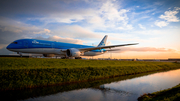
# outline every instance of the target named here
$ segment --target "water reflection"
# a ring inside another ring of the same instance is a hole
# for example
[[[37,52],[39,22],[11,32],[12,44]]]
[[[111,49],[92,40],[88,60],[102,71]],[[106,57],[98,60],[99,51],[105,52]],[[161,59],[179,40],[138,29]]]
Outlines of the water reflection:
[[[97,88],[93,88],[96,89],[103,91],[101,92],[105,94],[106,92],[110,93],[108,92],[112,93],[116,93],[122,95],[127,95],[132,94],[134,93],[127,92],[120,89],[116,89],[107,87],[104,86],[106,85],[101,85]]]
[[[179,80],[180,74],[180,70],[174,70],[167,72],[163,72],[150,75],[141,77],[139,78],[135,78],[128,80],[116,82],[114,84],[114,82],[110,84],[105,84],[105,87],[117,89],[120,89],[128,92],[129,91],[133,92],[131,93],[135,93],[139,95],[140,95],[144,93],[147,93],[147,91],[150,93],[160,90],[166,89],[174,86],[180,83],[180,78]]]
[[[84,100],[89,101],[95,100],[96,101],[110,101],[108,100],[117,101],[121,100],[124,101],[136,101],[139,96],[145,93],[150,93],[161,90],[165,89],[170,88],[180,83],[180,78],[179,80],[180,73],[180,69],[178,70],[174,70],[166,72],[157,73],[149,75],[147,73],[145,74],[134,75],[124,76],[102,80],[99,80],[88,82],[79,83],[67,85],[61,85],[57,86],[40,88],[36,89],[31,89],[20,91],[15,91],[1,92],[2,98],[2,99],[13,100],[21,100],[32,101],[30,100],[37,101],[41,101],[39,100],[48,101],[72,101],[70,100],[77,101],[81,100],[80,101]]]

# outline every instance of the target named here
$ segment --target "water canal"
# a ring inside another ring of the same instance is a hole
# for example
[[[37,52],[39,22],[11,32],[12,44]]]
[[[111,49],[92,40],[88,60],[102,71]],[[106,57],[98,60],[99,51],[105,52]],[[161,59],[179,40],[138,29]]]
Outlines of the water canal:
[[[137,101],[137,98],[145,93],[150,93],[170,88],[179,84],[180,82],[180,78],[179,80],[180,74],[180,69],[176,70],[174,70],[150,74],[146,74],[132,75],[113,78],[102,80],[72,84],[64,86],[61,85],[57,86],[40,88],[36,89],[32,89],[21,91],[13,91],[4,93],[3,95],[7,100],[7,96],[11,100],[15,100],[36,101]]]

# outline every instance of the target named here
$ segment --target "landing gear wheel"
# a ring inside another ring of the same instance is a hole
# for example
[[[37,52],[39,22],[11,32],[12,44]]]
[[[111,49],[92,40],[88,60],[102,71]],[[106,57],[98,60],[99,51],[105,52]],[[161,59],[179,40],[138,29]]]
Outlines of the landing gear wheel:
[[[67,57],[61,57],[61,59],[70,59]]]
[[[75,57],[75,59],[83,59],[80,57]]]

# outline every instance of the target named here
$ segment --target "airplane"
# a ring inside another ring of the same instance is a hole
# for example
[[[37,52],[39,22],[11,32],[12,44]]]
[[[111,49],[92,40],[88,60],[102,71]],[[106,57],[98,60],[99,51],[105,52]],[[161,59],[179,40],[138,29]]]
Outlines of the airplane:
[[[125,46],[131,45],[135,45],[139,43],[126,44],[116,45],[114,45],[106,46],[106,42],[108,35],[105,35],[104,37],[98,45],[99,46],[91,46],[76,44],[60,42],[52,41],[43,40],[33,39],[22,39],[16,40],[9,44],[6,48],[7,49],[11,51],[16,52],[22,56],[22,53],[28,53],[43,54],[44,57],[48,57],[59,56],[64,59],[66,58],[75,57],[75,59],[81,59],[81,56],[94,56],[103,54],[109,51],[115,51],[118,49],[111,49],[111,48]],[[109,50],[106,49],[108,49],[109,47]]]

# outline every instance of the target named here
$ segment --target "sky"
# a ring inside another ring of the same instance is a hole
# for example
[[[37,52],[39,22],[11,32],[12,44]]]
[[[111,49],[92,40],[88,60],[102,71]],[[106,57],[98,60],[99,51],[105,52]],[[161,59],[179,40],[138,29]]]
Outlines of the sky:
[[[96,58],[109,58],[109,57],[122,59],[125,58],[132,59],[130,58],[147,59],[159,59],[176,58],[180,58],[180,0],[1,0],[0,7],[0,55],[14,54],[16,53],[11,52],[6,49],[6,46],[15,40],[27,38],[32,39],[39,39],[56,41],[87,45],[98,45],[99,43],[105,35],[108,35],[107,45],[114,45],[132,43],[139,43],[138,45],[116,48],[121,50],[111,53],[109,52],[103,55],[93,57]]]

